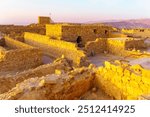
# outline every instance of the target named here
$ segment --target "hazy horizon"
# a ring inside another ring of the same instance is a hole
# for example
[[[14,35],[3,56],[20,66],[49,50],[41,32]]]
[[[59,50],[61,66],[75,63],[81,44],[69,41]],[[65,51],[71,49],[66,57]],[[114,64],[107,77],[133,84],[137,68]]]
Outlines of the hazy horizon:
[[[37,17],[40,16],[50,16],[56,22],[63,22],[82,23],[91,22],[115,20],[140,19],[146,19],[150,18],[150,13],[149,15],[150,9],[149,5],[150,1],[148,0],[110,0],[112,1],[104,0],[53,0],[0,0],[0,24],[26,24],[37,23]]]

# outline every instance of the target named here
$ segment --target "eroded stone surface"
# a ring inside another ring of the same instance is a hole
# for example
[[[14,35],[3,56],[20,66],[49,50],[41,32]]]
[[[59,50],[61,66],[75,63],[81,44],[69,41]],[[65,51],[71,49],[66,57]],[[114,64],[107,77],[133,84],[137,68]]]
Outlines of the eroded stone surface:
[[[12,100],[17,100],[17,99],[21,100],[25,99],[26,100],[30,100],[34,99],[38,100],[43,99],[49,100],[49,99],[53,100],[58,99],[56,100],[65,99],[76,99],[78,98],[86,92],[93,86],[94,74],[90,69],[84,68],[79,68],[81,69],[76,69],[72,71],[67,73],[68,74],[56,75],[54,74],[43,77],[38,78],[38,77],[28,79],[23,82],[16,85],[16,87],[5,93],[0,95],[0,99],[4,99],[8,100],[8,99]]]
[[[73,69],[66,59],[64,58],[60,58],[56,60],[53,63],[40,66],[34,69],[30,69],[23,72],[18,73],[14,75],[8,75],[0,76],[0,94],[8,91],[12,88],[16,86],[15,85],[27,79],[34,77],[40,77],[52,74],[54,74],[56,69],[57,70],[58,70],[64,73],[65,73]]]

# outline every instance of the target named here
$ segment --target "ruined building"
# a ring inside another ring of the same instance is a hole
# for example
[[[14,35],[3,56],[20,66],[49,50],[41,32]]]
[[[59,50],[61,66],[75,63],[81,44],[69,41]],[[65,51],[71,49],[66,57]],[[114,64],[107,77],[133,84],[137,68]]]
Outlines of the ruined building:
[[[95,24],[52,24],[51,19],[46,17],[39,17],[39,24],[18,27],[16,26],[0,26],[0,47],[0,99],[3,100],[35,100],[53,100],[57,99],[61,100],[68,99],[116,99],[122,100],[135,99],[133,100],[142,99],[149,99],[150,91],[150,42],[149,38],[143,38],[144,33],[138,33],[142,38],[133,36],[131,37],[125,33],[121,32],[110,26]],[[14,36],[19,33],[22,35],[23,39],[19,40]],[[50,58],[50,61],[46,62],[44,61]],[[41,31],[45,31],[46,32],[41,34]],[[15,33],[12,33],[14,29]]]
[[[105,38],[109,37],[110,32],[111,34],[112,28],[113,27],[102,25],[75,25],[71,24],[73,25],[67,24],[47,24],[46,27],[46,35],[54,39],[62,40],[71,42],[80,43],[84,44],[89,41],[93,41],[97,39],[95,38]]]
[[[38,18],[38,24],[45,24],[43,25],[48,24],[52,23],[52,19],[50,17],[40,16]]]

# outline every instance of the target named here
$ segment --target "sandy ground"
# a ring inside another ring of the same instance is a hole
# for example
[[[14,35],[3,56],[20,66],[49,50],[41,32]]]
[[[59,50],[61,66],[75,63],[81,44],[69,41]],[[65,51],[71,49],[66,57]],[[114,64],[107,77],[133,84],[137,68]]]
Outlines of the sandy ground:
[[[44,64],[48,64],[53,62],[53,59],[50,57],[45,55],[45,56],[42,57],[42,61]]]
[[[93,89],[84,94],[80,99],[83,100],[113,100],[113,98],[107,95],[103,90],[94,88]]]
[[[0,72],[0,77],[8,75],[7,76],[11,75],[9,76],[13,76],[17,74],[17,73],[24,72],[22,71],[9,71],[7,72]]]
[[[133,65],[139,64],[140,65],[144,68],[146,69],[150,69],[150,58],[141,58],[139,59],[138,59],[130,61],[130,64]]]
[[[124,59],[124,57],[114,55],[110,54],[100,54],[92,57],[88,57],[91,63],[95,64],[97,66],[103,66],[103,63],[106,61],[121,60],[125,60],[129,61],[133,59],[129,58]]]

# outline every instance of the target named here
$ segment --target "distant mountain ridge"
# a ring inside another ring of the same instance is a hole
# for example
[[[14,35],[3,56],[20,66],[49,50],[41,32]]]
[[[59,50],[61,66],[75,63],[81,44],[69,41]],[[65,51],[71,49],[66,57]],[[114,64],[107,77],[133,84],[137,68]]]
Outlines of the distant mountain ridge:
[[[116,20],[111,21],[107,21],[101,22],[99,23],[103,23],[107,25],[112,25],[113,27],[120,28],[150,28],[150,19],[133,19],[135,20],[130,20],[116,21],[118,20],[114,21]],[[95,23],[97,23],[96,21]]]

